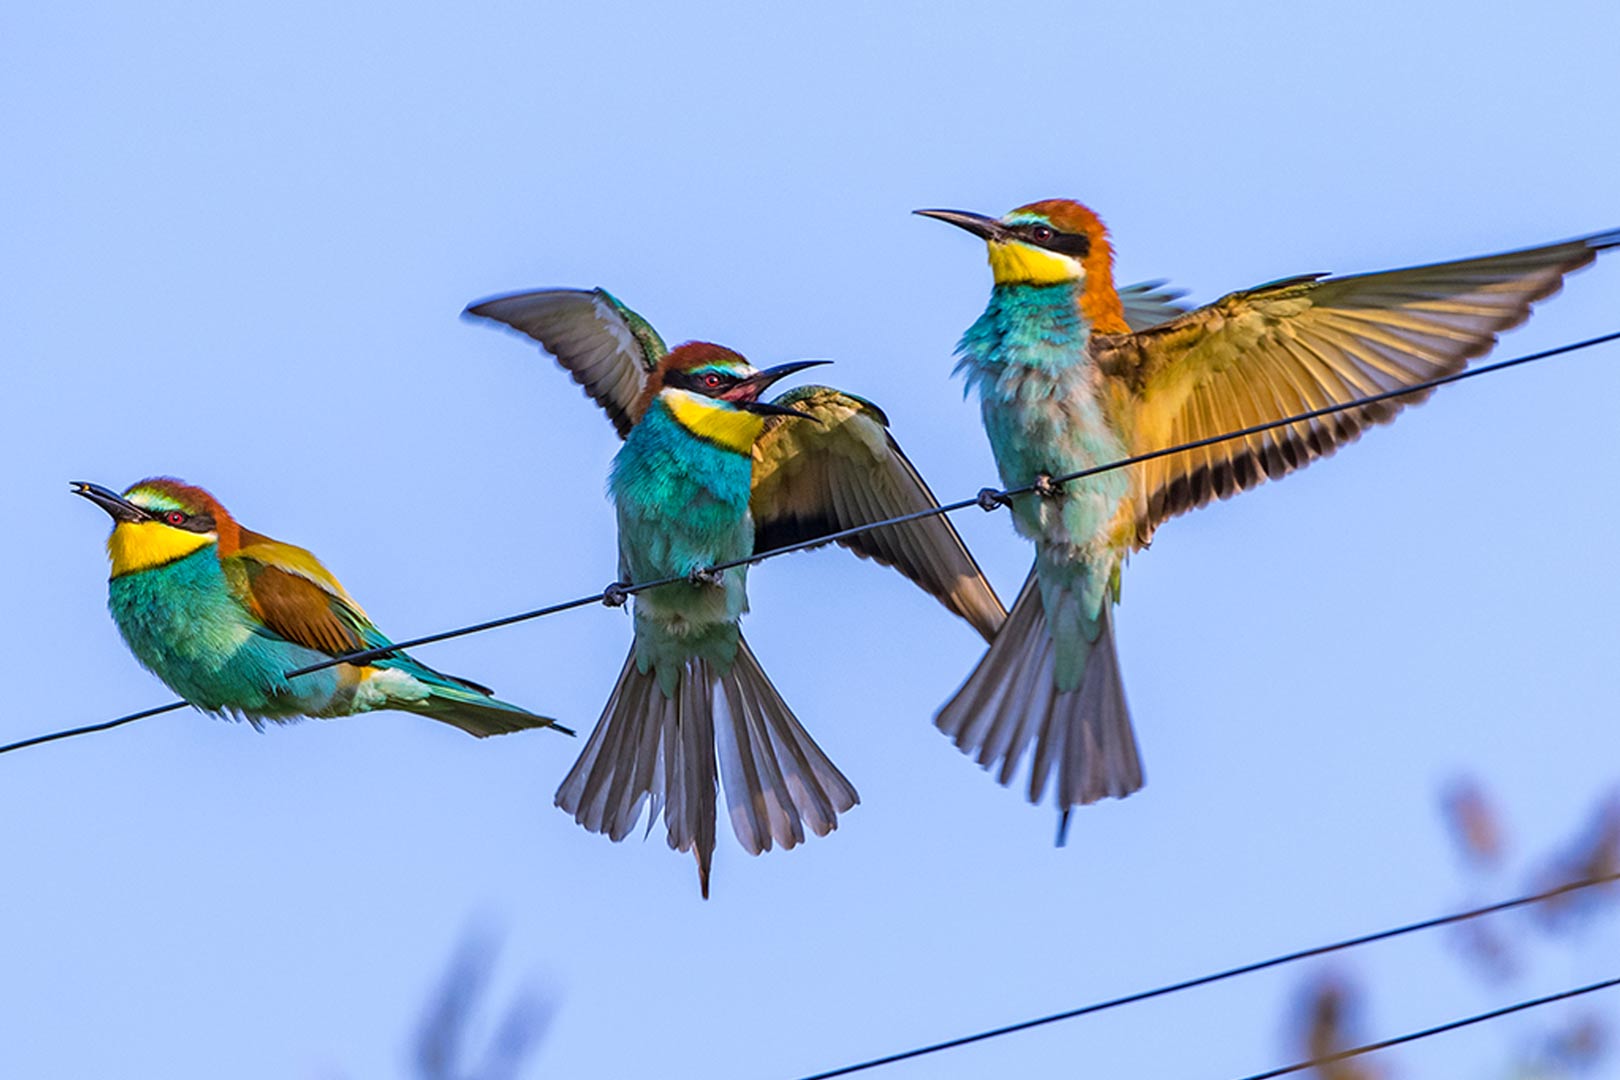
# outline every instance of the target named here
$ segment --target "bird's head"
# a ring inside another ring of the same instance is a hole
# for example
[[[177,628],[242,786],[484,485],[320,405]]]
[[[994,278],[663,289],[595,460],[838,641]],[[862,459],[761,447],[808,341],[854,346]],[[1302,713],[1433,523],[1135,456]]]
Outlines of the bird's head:
[[[240,529],[223,506],[205,490],[165,476],[139,481],[120,494],[99,485],[82,481],[71,484],[74,492],[101,507],[115,522],[107,544],[114,577],[162,566],[209,546],[238,547]]]
[[[795,361],[759,371],[733,350],[707,342],[688,342],[667,353],[649,379],[646,394],[663,402],[678,422],[695,435],[740,453],[749,454],[768,417],[779,416],[814,419],[799,411],[758,400],[763,391],[788,374],[829,362],[820,360]]]
[[[1046,199],[1023,206],[998,219],[967,211],[924,209],[914,213],[951,223],[985,240],[991,265],[997,285],[1049,285],[1072,283],[1078,288],[1082,313],[1094,330],[1107,333],[1128,331],[1113,280],[1113,252],[1107,228],[1092,209],[1068,199]]]

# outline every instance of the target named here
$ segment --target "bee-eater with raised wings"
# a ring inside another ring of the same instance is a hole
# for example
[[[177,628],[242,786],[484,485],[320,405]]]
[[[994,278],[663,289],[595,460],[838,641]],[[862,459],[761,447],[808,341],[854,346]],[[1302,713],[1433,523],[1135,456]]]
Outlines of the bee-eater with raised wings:
[[[648,323],[603,290],[551,289],[496,298],[470,306],[468,314],[497,321],[538,340],[606,412],[625,443],[614,461],[609,488],[618,514],[620,579],[634,583],[687,575],[715,564],[938,504],[891,436],[883,412],[866,400],[826,387],[804,386],[764,403],[758,395],[777,378],[810,365],[796,362],[758,372],[738,354],[714,344],[690,343],[670,351]],[[628,835],[650,800],[650,822],[662,811],[671,848],[694,852],[705,897],[715,839],[717,781],[722,781],[735,834],[750,854],[801,843],[807,829],[824,836],[858,800],[855,789],[815,744],[768,681],[737,626],[745,607],[746,566],[636,594],[634,645],[598,725],[555,799],[582,826],[617,841]],[[991,640],[1006,613],[955,531],[941,516],[837,540],[857,554],[896,568]]]
[[[303,716],[329,718],[389,708],[424,715],[480,737],[557,724],[552,720],[494,698],[485,687],[429,669],[402,652],[364,662],[344,663],[290,679],[286,672],[342,655],[391,645],[328,570],[309,552],[242,527],[210,493],[169,477],[144,479],[120,494],[94,483],[74,482],[74,491],[102,508],[114,521],[107,545],[111,563],[108,606],[126,643],[140,662],[189,703],[204,711],[245,718],[259,728],[264,721],[287,722]]]
[[[1035,744],[1028,798],[1038,803],[1056,770],[1056,800],[1064,824],[1072,806],[1130,794],[1144,783],[1114,645],[1111,610],[1118,599],[1120,566],[1166,519],[1302,467],[1422,399],[1421,392],[1054,486],[1052,477],[1411,385],[1458,371],[1493,346],[1496,334],[1525,320],[1533,303],[1556,292],[1564,276],[1620,243],[1620,230],[1505,254],[1344,278],[1315,274],[1268,283],[1133,333],[1113,284],[1110,234],[1090,208],[1055,198],[1016,209],[999,219],[959,210],[916,211],[967,230],[987,243],[994,284],[988,308],[960,339],[958,369],[980,396],[982,416],[1004,486],[1038,488],[1011,501],[1015,527],[1037,546],[1034,566],[1001,634],[935,723],[963,749],[1009,784],[1031,741]]]

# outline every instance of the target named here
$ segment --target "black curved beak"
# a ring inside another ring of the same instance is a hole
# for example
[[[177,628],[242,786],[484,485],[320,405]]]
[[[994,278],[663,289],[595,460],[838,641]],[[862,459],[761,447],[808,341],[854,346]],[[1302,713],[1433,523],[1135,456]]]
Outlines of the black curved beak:
[[[126,499],[114,491],[93,483],[78,481],[70,482],[73,493],[86,498],[100,507],[116,521],[123,523],[136,523],[155,520],[149,512]]]
[[[937,209],[918,209],[914,214],[947,222],[965,230],[987,241],[999,240],[1006,235],[1007,229],[1000,221],[982,214],[964,211]]]
[[[816,420],[817,418],[793,409],[758,400],[759,395],[776,381],[802,370],[831,363],[827,360],[804,360],[779,365],[763,370],[736,384],[725,394],[725,398],[742,409],[762,415],[781,415]]]

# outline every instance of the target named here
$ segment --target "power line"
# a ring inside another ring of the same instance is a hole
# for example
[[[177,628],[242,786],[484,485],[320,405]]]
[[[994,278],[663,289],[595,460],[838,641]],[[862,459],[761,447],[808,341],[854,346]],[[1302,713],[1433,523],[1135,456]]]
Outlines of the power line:
[[[1341,412],[1429,391],[1435,388],[1620,339],[1617,331],[1491,364],[1479,366],[1396,389],[1106,463],[1050,478],[1049,483],[1058,485]],[[595,594],[493,620],[402,641],[388,647],[352,652],[284,673],[289,679],[345,663],[368,661],[391,655],[395,651],[469,635],[601,602],[617,606],[636,593],[689,580],[679,575],[642,583],[616,583]],[[973,497],[844,529],[708,567],[699,574],[715,574],[737,567],[755,565],[780,556],[849,538],[870,531],[955,512],[976,506],[988,511],[1007,504],[1013,496],[1036,493],[1037,484],[1002,490],[986,487]]]
[[[188,707],[189,703],[185,701],[176,701],[165,705],[148,709],[105,722],[29,738],[0,747],[0,754],[79,735],[108,730],[145,718]]]
[[[1620,986],[1620,976],[1584,986],[1526,1001],[1469,1017],[1297,1063],[1246,1077],[1241,1080],[1269,1080],[1306,1069],[1338,1062],[1368,1053],[1408,1043],[1549,1004],[1602,990]]]
[[[1620,881],[1620,872],[1561,885],[1544,891],[1468,910],[1293,952],[1209,974],[1039,1017],[805,1076],[800,1080],[829,1080],[1062,1021],[1102,1012],[1343,950],[1433,929],[1544,901],[1590,887]],[[1309,1066],[1291,1066],[1286,1072]]]
[[[1340,412],[1426,392],[1444,385],[1620,340],[1620,330],[1496,363],[1483,365],[1404,387],[1130,457],[1051,478],[1049,482],[1058,485]],[[496,619],[396,642],[389,646],[348,653],[283,673],[291,679],[345,663],[365,662],[390,656],[404,649],[465,636],[544,617],[597,603],[619,606],[636,593],[688,580],[684,577],[669,577],[639,584],[613,583],[598,593]],[[1036,492],[1036,484],[1002,490],[986,487],[973,497],[866,524],[854,526],[709,567],[699,574],[714,574],[845,539],[867,532],[975,507],[989,511],[1005,505],[1012,497]],[[176,702],[163,707],[100,724],[35,737],[0,748],[0,753],[115,727],[134,720],[183,707],[186,702]]]

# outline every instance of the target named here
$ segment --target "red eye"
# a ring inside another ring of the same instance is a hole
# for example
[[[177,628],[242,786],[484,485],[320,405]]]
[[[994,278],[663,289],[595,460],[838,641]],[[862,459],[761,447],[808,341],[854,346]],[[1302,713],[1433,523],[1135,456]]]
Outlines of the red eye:
[[[173,526],[181,526],[185,524],[187,520],[187,515],[179,511],[169,511],[164,516],[164,521]]]
[[[1033,238],[1040,242],[1045,242],[1053,239],[1054,233],[1052,229],[1044,225],[1038,225],[1033,229],[1031,234]]]
[[[722,383],[722,379],[718,374],[710,373],[705,376],[703,381],[705,386],[709,388],[718,388]]]

